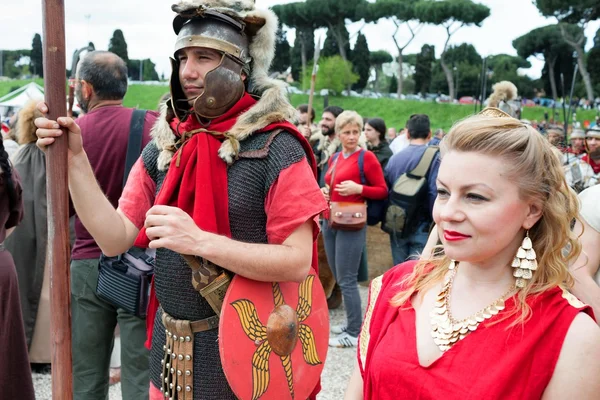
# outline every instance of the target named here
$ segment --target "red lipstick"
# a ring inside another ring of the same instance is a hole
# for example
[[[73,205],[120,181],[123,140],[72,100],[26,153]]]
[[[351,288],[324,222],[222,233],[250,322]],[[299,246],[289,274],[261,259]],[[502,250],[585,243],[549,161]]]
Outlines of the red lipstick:
[[[458,241],[470,238],[470,236],[462,234],[462,233],[454,231],[444,230],[444,239],[447,241]]]

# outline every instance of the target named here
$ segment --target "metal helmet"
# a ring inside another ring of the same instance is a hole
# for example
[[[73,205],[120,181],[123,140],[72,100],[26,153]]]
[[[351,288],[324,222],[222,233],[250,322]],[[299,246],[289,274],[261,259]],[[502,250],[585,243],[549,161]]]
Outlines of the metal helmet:
[[[575,128],[570,135],[569,139],[585,139],[586,135],[584,130],[579,128]]]
[[[600,127],[596,126],[589,128],[586,131],[586,138],[596,138],[600,139]]]
[[[174,58],[171,59],[172,69],[170,84],[172,108],[177,117],[181,119],[190,112],[189,101],[193,100],[192,110],[199,116],[208,119],[213,119],[222,115],[234,105],[244,95],[245,87],[242,72],[248,73],[250,58],[248,53],[249,41],[245,32],[245,24],[227,15],[211,10],[199,10],[194,13],[185,15],[180,14],[176,16],[173,22],[173,28],[177,36],[174,52]],[[222,57],[218,66],[205,74],[204,81],[204,92],[195,99],[188,99],[184,94],[179,77],[179,62],[177,58],[177,51],[189,47],[200,47],[212,49],[221,53]]]

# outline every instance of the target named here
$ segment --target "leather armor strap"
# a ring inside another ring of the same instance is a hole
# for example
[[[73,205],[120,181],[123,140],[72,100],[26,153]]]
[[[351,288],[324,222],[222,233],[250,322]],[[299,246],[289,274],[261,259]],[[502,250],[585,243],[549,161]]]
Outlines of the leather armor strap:
[[[275,129],[269,136],[263,148],[256,150],[250,150],[239,154],[237,158],[258,159],[262,159],[267,157],[269,150],[269,148],[275,137],[283,131],[283,129]]]
[[[163,325],[165,325],[166,341],[162,363],[162,372],[160,376],[162,385],[162,392],[166,398],[182,400],[193,400],[193,361],[194,333],[214,329],[218,327],[219,318],[217,315],[201,320],[196,321],[178,320],[172,317],[163,311],[162,318]]]
[[[228,287],[231,281],[231,277],[229,273],[220,267],[204,259],[188,255],[182,255],[192,270],[192,285],[207,301],[218,317],[220,314],[224,298]]]

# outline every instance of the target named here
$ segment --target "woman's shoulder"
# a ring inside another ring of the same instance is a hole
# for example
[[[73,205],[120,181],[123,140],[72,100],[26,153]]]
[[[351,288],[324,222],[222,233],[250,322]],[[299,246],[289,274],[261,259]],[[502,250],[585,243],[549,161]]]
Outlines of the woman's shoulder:
[[[591,227],[600,232],[600,210],[598,206],[600,202],[600,185],[595,185],[583,191],[578,195],[580,202],[580,215]]]
[[[382,275],[376,279],[380,279],[381,292],[392,292],[387,297],[395,295],[399,290],[398,285],[402,283],[404,279],[412,273],[416,264],[418,263],[418,259],[404,262],[393,267],[387,271]]]
[[[583,313],[588,315],[592,318],[594,318],[593,312],[591,307],[581,301],[567,289],[561,286],[556,286],[552,288],[536,294],[532,294],[528,296],[527,301],[532,311],[532,315],[534,319],[540,318],[546,321],[554,320],[553,324],[558,323],[562,319],[566,324],[570,324],[575,315],[579,313]]]
[[[378,163],[377,157],[374,151],[368,150],[363,150],[365,162],[371,163],[373,162]],[[382,149],[378,149],[379,151]]]

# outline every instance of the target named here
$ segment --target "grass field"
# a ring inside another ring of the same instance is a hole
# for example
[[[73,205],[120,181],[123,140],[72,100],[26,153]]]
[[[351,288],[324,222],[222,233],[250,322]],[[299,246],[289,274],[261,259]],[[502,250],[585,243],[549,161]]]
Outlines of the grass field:
[[[442,128],[446,130],[455,122],[474,113],[474,106],[470,105],[440,104],[433,102],[424,102],[405,100],[397,100],[389,98],[373,99],[346,97],[329,97],[329,105],[337,105],[345,109],[354,110],[366,117],[382,117],[388,126],[403,127],[410,114],[421,113],[429,115],[432,125],[432,129]],[[160,97],[168,91],[168,86],[145,85],[131,84],[124,101],[125,106],[149,109],[156,109]],[[540,107],[524,107],[522,117],[531,120],[543,120],[545,112],[552,113],[552,109]],[[6,81],[0,83],[0,97],[8,93],[13,89],[28,83],[30,81]],[[595,111],[579,111],[577,115],[577,121],[592,120],[596,117]],[[291,95],[290,100],[294,106],[304,103],[308,103],[308,95]],[[324,97],[316,96],[314,102],[317,118],[322,114]],[[562,120],[562,110],[557,110],[559,114],[558,118]],[[35,81],[43,86],[42,79]]]

